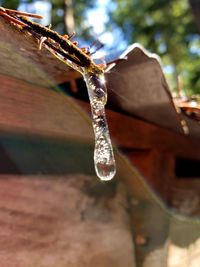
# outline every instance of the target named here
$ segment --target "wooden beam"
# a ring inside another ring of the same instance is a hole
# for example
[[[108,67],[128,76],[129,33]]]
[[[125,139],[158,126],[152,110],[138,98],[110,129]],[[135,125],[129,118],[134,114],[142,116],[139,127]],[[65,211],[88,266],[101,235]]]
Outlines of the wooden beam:
[[[160,127],[133,117],[128,116],[108,109],[106,111],[110,130],[112,138],[115,142],[119,148],[132,150],[137,149],[151,149],[155,148],[160,151],[177,155],[199,159],[200,159],[200,138],[194,138],[181,134],[175,132],[166,128]],[[81,101],[77,100],[76,102],[83,108],[88,112],[90,112],[90,107],[88,103]]]

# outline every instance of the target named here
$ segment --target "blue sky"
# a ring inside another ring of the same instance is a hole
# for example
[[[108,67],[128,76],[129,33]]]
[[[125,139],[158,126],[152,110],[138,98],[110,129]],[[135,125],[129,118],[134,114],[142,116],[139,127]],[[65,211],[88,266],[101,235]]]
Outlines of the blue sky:
[[[97,3],[98,8],[89,11],[88,14],[88,23],[93,26],[95,32],[103,43],[112,43],[113,41],[113,36],[111,33],[107,32],[106,33],[105,24],[108,20],[109,19],[107,13],[106,14],[107,5],[109,4],[110,0],[98,0]]]
[[[113,47],[117,48],[117,50],[121,51],[125,49],[126,49],[127,45],[126,41],[121,38],[122,37],[122,33],[120,29],[115,28],[112,32],[108,32],[105,27],[105,23],[109,22],[109,18],[107,13],[108,9],[109,6],[109,9],[113,1],[109,0],[98,0],[97,3],[97,8],[88,11],[88,24],[93,26],[94,31],[96,35],[96,38],[105,45],[105,49],[98,50],[95,54],[95,56],[100,57],[106,52],[104,50],[110,51],[110,53],[115,52],[111,50],[113,49]]]

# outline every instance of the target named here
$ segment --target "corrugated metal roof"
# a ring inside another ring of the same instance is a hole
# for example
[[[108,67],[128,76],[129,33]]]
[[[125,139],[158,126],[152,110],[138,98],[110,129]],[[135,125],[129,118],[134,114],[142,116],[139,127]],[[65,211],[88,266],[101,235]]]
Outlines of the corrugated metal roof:
[[[112,104],[112,106],[122,111],[127,113],[131,116],[135,116],[147,121],[163,127],[166,127],[182,134],[183,130],[181,121],[184,119],[187,124],[188,120],[184,117],[180,116],[174,104],[170,90],[165,78],[160,62],[159,57],[153,54],[148,53],[144,48],[137,44],[133,44],[121,55],[121,59],[126,56],[127,60],[121,61],[111,68],[107,76],[109,92],[109,100]],[[191,122],[189,122],[189,134],[200,138],[200,125],[191,126]],[[184,125],[186,132],[187,130],[187,125]]]

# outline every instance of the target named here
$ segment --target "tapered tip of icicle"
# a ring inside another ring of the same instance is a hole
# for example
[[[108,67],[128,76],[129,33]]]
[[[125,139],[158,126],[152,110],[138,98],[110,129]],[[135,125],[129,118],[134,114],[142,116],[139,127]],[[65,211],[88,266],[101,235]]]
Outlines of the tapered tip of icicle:
[[[101,179],[100,180],[104,181],[108,181],[112,179],[114,178],[112,177],[114,177],[116,173],[116,169],[115,162],[114,162],[111,164],[104,164],[100,162],[95,164],[95,168],[97,176]]]

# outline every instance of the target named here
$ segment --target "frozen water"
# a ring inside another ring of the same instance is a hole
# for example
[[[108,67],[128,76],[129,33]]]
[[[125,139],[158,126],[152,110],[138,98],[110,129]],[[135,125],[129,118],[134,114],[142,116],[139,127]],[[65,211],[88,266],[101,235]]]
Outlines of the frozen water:
[[[111,180],[114,176],[116,172],[116,169],[114,156],[111,142],[104,107],[107,101],[107,92],[104,75],[103,73],[91,73],[86,71],[83,75],[87,86],[91,107],[93,128],[94,130],[95,138],[94,159],[95,169],[98,176],[101,180]]]

